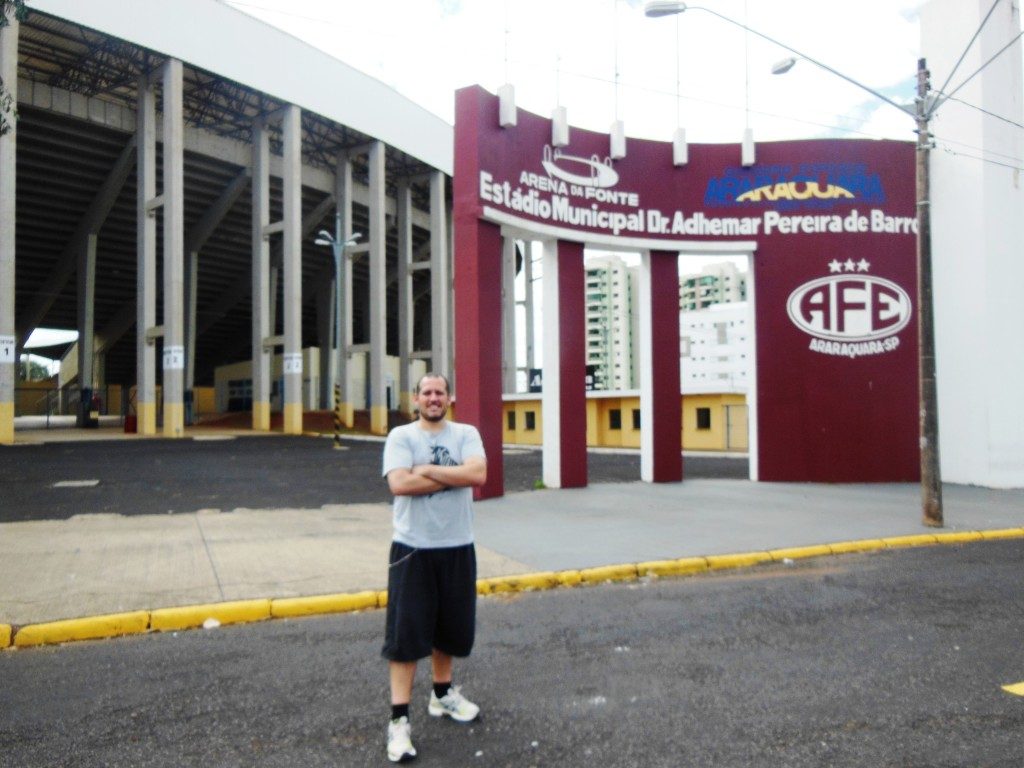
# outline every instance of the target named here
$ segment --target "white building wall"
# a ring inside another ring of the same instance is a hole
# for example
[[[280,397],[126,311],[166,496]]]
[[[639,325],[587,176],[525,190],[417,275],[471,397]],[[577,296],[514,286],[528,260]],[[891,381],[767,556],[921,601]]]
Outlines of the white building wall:
[[[1024,487],[1024,354],[1020,339],[1024,328],[1024,194],[1021,189],[1021,167],[1024,162],[1024,130],[955,101],[943,103],[932,125],[937,147],[931,154],[933,275],[941,468],[944,481],[1001,488]],[[933,88],[941,88],[970,38],[992,6],[991,0],[931,0],[921,11],[922,50],[931,71]],[[1021,42],[1016,42],[956,94],[956,98],[1017,123],[1023,122]],[[977,70],[1020,32],[1019,3],[998,3],[979,38],[952,79],[947,92]]]
[[[718,391],[747,392],[751,378],[752,347],[750,328],[750,308],[746,301],[715,305],[706,309],[680,313],[680,380],[683,393]]]

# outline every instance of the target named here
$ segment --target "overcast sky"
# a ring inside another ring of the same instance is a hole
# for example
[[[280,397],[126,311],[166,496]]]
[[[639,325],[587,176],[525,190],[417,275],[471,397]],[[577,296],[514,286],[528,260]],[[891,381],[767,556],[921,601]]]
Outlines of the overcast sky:
[[[675,17],[645,18],[642,0],[224,0],[230,4],[300,38],[380,80],[451,122],[455,88],[478,83],[492,91],[505,82],[513,83],[520,107],[546,116],[559,104],[567,107],[570,124],[605,132],[614,119],[623,119],[627,135],[669,141],[679,119],[692,142],[737,142],[748,123],[758,140],[828,136],[858,136],[912,139],[912,118],[809,63],[801,62],[786,75],[772,76],[770,66],[790,53],[697,7]],[[917,11],[923,0],[706,0],[707,8],[742,23],[902,103],[912,101],[919,42]]]

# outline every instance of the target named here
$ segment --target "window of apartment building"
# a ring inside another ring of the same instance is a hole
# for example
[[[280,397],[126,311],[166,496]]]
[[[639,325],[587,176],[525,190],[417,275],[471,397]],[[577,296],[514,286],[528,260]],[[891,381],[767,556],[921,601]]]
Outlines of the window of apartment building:
[[[632,409],[632,424],[634,430],[638,430],[641,428],[641,424],[640,409]]]
[[[536,420],[534,411],[525,411],[525,431],[534,431],[536,428]]]
[[[609,412],[609,430],[621,430],[621,409],[611,409]]]
[[[516,428],[516,415],[515,411],[507,411],[507,429],[513,432]]]
[[[697,426],[697,430],[707,430],[711,429],[711,408],[696,408]]]

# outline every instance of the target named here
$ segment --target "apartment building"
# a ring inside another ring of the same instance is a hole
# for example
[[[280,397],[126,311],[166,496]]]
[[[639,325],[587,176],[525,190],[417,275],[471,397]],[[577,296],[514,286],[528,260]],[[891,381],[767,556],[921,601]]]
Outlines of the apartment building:
[[[638,306],[638,268],[630,266],[620,257],[613,254],[587,258],[585,275],[586,345],[586,364],[594,369],[594,390],[619,390],[632,389],[639,386],[639,363],[633,344],[639,333]]]
[[[683,274],[680,278],[680,307],[682,311],[700,310],[718,304],[746,301],[747,295],[747,273],[740,271],[736,265],[730,262],[721,262],[705,266],[700,272]]]

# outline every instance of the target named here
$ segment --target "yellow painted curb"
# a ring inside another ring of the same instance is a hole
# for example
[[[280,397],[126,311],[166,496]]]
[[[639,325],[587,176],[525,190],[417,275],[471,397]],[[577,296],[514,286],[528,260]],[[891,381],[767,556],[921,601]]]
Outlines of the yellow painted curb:
[[[1024,528],[1010,528],[1008,529],[1002,529],[982,531],[980,532],[983,539],[990,540],[1024,538]]]
[[[487,587],[487,593],[493,594],[497,593],[552,589],[560,585],[559,576],[556,572],[539,572],[510,576],[493,577],[481,580]]]
[[[809,546],[771,550],[768,553],[774,561],[781,561],[787,559],[795,560],[797,559],[822,556],[829,556],[833,554],[831,547],[827,545],[814,545]]]
[[[621,565],[616,565],[582,569],[579,572],[582,581],[586,583],[599,583],[607,581],[618,581],[636,579],[638,575],[636,564],[623,564]]]
[[[557,574],[558,581],[561,586],[570,587],[578,586],[582,581],[582,576],[580,571],[576,570],[559,571]]]
[[[746,553],[707,556],[707,560],[709,570],[713,570],[748,567],[771,561],[771,555],[767,552],[750,552]]]
[[[151,615],[147,610],[127,613],[114,614],[27,625],[20,628],[14,636],[14,646],[25,647],[66,642],[80,640],[99,639],[147,632]]]
[[[829,545],[830,550],[834,554],[842,554],[862,552],[884,549],[886,544],[880,539],[868,539],[854,541],[840,542]]]
[[[692,557],[672,560],[653,561],[641,562],[636,565],[638,573],[642,576],[652,575],[661,577],[666,576],[682,576],[707,571],[709,566],[705,557]]]
[[[12,629],[10,625],[4,624],[0,624],[0,650],[10,646],[12,638]]]
[[[364,591],[357,593],[349,593],[290,598],[277,598],[271,600],[270,609],[270,616],[274,618],[296,617],[331,613],[350,612],[369,609],[376,609],[378,605],[378,591]]]
[[[221,625],[245,622],[253,622],[269,618],[271,601],[267,599],[252,600],[196,605],[154,610],[151,614],[151,628],[156,631],[168,631],[189,629],[203,626],[204,622],[209,619],[216,619]]]
[[[935,534],[936,541],[941,544],[952,543],[960,543],[977,541],[983,538],[982,533],[975,531],[964,531],[962,532],[954,532]]]
[[[882,541],[887,548],[894,548],[922,546],[939,543],[935,534],[916,534],[910,535],[883,538]]]
[[[377,600],[379,608],[386,608],[388,603],[388,594],[387,590],[382,590],[377,593]]]

